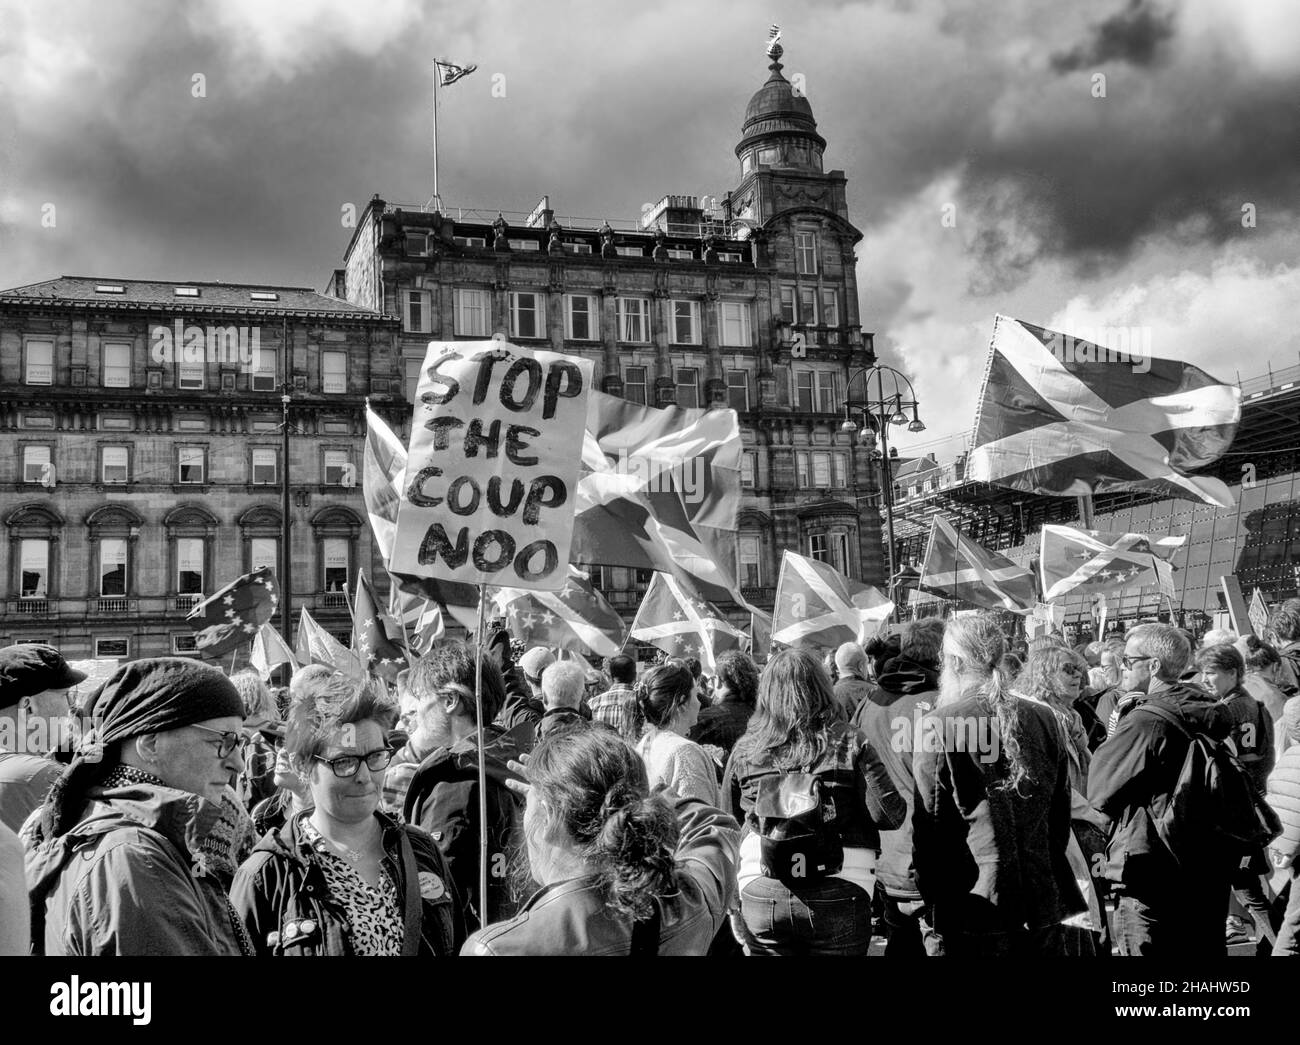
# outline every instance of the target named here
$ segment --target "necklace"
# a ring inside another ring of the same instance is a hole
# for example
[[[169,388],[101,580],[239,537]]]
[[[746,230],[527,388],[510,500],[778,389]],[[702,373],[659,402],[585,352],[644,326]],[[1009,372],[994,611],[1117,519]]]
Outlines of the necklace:
[[[365,855],[364,849],[353,849],[325,836],[315,825],[311,825],[314,833],[324,843],[355,866],[359,866]]]

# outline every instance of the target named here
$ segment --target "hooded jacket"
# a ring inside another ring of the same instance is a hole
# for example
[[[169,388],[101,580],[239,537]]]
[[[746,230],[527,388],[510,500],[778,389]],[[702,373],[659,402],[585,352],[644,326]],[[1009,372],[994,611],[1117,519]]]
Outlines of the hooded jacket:
[[[280,831],[267,834],[237,872],[231,890],[231,902],[246,931],[256,954],[283,956],[353,955],[346,909],[329,894],[326,876],[300,827],[305,813],[289,818]],[[419,929],[418,956],[454,956],[465,935],[462,914],[443,856],[426,833],[379,811],[386,867],[403,902],[403,915],[411,933]],[[403,836],[409,845],[417,880],[413,887],[408,880],[408,866],[403,854]],[[419,911],[406,905],[405,898],[419,892]]]
[[[450,748],[435,749],[420,765],[411,780],[405,802],[405,819],[427,831],[442,853],[465,911],[465,925],[471,929],[510,917],[517,906],[510,897],[508,876],[504,872],[521,834],[523,801],[506,787],[506,779],[523,780],[507,765],[527,750],[516,733],[491,724],[484,729],[489,874],[486,920],[481,919],[479,896],[479,812],[477,743],[473,733]],[[531,741],[532,725],[523,728]]]
[[[112,955],[184,956],[189,955],[242,955],[241,930],[235,922],[219,874],[205,872],[195,854],[221,822],[222,807],[197,795],[155,785],[135,784],[113,789],[90,789],[91,804],[80,822],[65,834],[40,842],[27,853],[26,874],[33,907],[34,944],[46,954],[69,956]]]
[[[913,731],[921,716],[933,708],[938,694],[938,673],[931,668],[900,657],[890,662],[890,670],[878,678],[878,689],[861,703],[852,721],[879,754],[894,787],[906,802],[906,817],[897,829],[880,831],[881,853],[876,865],[877,879],[889,895],[901,900],[915,901],[921,898],[913,864],[912,822],[915,794],[913,771]]]

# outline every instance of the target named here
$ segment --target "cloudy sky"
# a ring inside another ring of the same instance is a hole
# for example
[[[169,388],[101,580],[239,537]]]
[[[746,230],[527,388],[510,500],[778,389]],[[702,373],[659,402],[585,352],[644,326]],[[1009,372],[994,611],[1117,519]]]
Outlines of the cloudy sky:
[[[735,0],[419,3],[414,0],[194,0],[0,0],[0,287],[68,274],[323,285],[350,238],[340,213],[378,193],[392,202],[423,203],[431,192],[430,59],[437,54],[480,67],[442,96],[442,199],[452,205],[528,211],[545,192],[561,215],[631,219],[666,192],[721,195],[739,180],[734,150],[746,101],[766,77],[766,26],[783,25],[786,74],[803,73],[831,166],[846,170],[852,219],[864,232],[858,268],[862,315],[884,359],[914,374],[929,430],[911,444],[948,458],[968,432],[995,312],[1067,330],[1101,326],[1150,327],[1155,355],[1187,358],[1228,380],[1300,363],[1300,219],[1300,23],[1291,0],[1005,0],[912,0],[757,4]]]

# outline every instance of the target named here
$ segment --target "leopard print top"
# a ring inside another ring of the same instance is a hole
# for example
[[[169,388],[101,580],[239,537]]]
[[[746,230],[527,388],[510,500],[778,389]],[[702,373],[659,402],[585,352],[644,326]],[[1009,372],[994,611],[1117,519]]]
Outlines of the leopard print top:
[[[360,956],[400,956],[406,931],[401,900],[389,869],[382,865],[378,886],[367,883],[348,860],[336,852],[305,817],[302,823],[303,835],[317,855],[331,896],[345,908],[353,951]]]

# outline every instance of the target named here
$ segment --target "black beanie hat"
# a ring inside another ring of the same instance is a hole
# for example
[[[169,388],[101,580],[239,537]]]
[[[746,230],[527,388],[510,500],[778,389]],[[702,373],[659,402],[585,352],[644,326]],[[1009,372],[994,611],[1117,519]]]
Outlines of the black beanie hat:
[[[243,701],[237,689],[219,669],[185,658],[154,658],[128,662],[108,679],[89,710],[95,721],[94,728],[83,736],[80,750],[48,794],[42,816],[42,833],[47,837],[59,836],[69,829],[84,806],[86,790],[113,766],[105,764],[104,753],[110,745],[137,736],[170,731],[211,719],[244,716]]]

